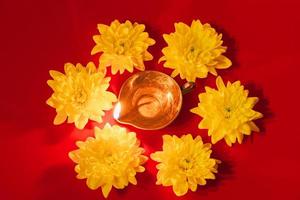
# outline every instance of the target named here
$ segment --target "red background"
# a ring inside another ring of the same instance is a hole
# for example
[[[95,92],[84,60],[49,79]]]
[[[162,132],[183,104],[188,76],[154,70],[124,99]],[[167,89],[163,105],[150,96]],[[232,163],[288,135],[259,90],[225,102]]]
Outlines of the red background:
[[[54,127],[52,122],[56,112],[44,103],[52,93],[46,82],[50,77],[47,70],[53,69],[62,71],[64,62],[85,63],[91,60],[97,62],[98,56],[91,56],[90,51],[94,45],[92,35],[97,34],[97,23],[109,23],[114,19],[135,21],[146,24],[146,29],[157,43],[149,49],[154,56],[154,60],[146,63],[147,69],[154,69],[170,74],[171,70],[162,68],[157,62],[161,54],[161,49],[165,44],[161,35],[174,31],[173,23],[180,21],[190,23],[192,19],[199,19],[203,22],[211,23],[218,31],[223,33],[224,43],[228,48],[227,56],[233,60],[233,66],[227,70],[219,71],[224,80],[241,80],[250,91],[250,96],[257,96],[261,99],[255,108],[266,116],[257,122],[263,131],[247,137],[242,145],[235,144],[231,149],[223,141],[213,146],[213,156],[223,161],[216,181],[209,181],[207,186],[198,188],[197,193],[190,192],[180,199],[300,199],[299,182],[300,159],[299,152],[299,83],[298,79],[300,51],[299,46],[300,27],[299,1],[250,0],[198,1],[187,0],[181,1],[161,1],[157,0],[147,1],[110,1],[32,0],[24,1],[0,0],[0,41],[1,80],[0,163],[0,199],[7,200],[99,199],[103,198],[100,190],[92,191],[86,187],[85,181],[75,179],[74,165],[67,156],[69,151],[75,149],[74,141],[83,139],[92,134],[93,123],[89,123],[84,131],[77,130],[72,123]],[[206,130],[198,130],[197,125],[201,118],[189,112],[189,109],[196,106],[198,101],[198,93],[203,91],[203,85],[214,86],[215,77],[211,75],[206,79],[197,81],[197,88],[192,92],[184,96],[184,105],[178,118],[167,128],[157,131],[143,131],[128,127],[128,129],[136,132],[146,150],[147,155],[156,150],[161,150],[162,134],[182,134],[191,133],[202,136],[205,142],[210,142]],[[147,171],[137,176],[138,184],[119,191],[113,189],[108,199],[178,199],[169,187],[155,186],[156,174],[155,163],[150,160],[146,165]],[[121,84],[131,73],[113,76],[110,91],[118,93]],[[111,112],[107,112],[105,120],[115,124],[111,117]],[[179,84],[184,83],[177,77]]]

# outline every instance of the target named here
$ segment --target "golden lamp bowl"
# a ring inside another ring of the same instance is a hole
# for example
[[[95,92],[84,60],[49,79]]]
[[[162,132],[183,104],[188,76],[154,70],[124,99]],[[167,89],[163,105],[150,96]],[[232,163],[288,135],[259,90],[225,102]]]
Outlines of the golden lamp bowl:
[[[180,111],[182,103],[182,93],[180,87],[174,79],[164,73],[156,71],[144,71],[133,75],[124,82],[119,93],[118,102],[115,107],[114,114],[114,118],[119,122],[125,124],[129,124],[135,127],[146,130],[154,130],[163,128],[170,124],[177,116]]]

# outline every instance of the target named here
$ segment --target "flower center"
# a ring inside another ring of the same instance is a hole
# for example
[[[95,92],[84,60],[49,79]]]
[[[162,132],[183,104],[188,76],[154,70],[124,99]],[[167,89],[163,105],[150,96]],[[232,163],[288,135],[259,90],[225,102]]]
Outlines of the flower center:
[[[115,52],[119,55],[123,55],[125,53],[126,47],[125,49],[126,44],[126,40],[123,39],[121,40],[116,41],[115,46]]]
[[[74,100],[77,104],[82,105],[86,103],[88,99],[88,96],[85,90],[83,89],[78,90],[75,94],[74,99]]]
[[[186,49],[184,53],[186,60],[191,63],[198,64],[208,64],[213,58],[213,57],[209,50],[204,50],[200,48],[192,46]]]
[[[193,46],[189,48],[188,49],[186,52],[186,57],[187,61],[192,62],[198,61],[197,60],[199,54],[199,50],[198,50],[194,47]]]
[[[226,106],[224,110],[225,110],[224,115],[225,119],[230,119],[230,118],[232,114],[232,108],[228,106]]]
[[[114,158],[112,154],[108,154],[105,160],[105,161],[107,164],[107,165],[111,166],[115,164],[116,160]]]
[[[184,171],[186,171],[192,169],[194,164],[193,165],[193,160],[189,158],[186,158],[182,159],[179,163],[179,168]]]

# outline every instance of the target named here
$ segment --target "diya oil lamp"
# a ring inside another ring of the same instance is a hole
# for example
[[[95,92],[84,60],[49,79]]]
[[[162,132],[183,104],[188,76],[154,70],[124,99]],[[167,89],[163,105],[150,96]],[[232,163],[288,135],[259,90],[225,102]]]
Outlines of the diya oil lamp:
[[[161,72],[155,71],[143,71],[133,75],[124,82],[119,93],[118,102],[115,107],[114,112],[114,118],[119,122],[123,124],[129,124],[140,129],[149,130],[154,130],[163,128],[170,124],[175,119],[179,113],[182,105],[182,95],[190,91],[193,87],[195,83],[185,83],[181,89],[175,80],[169,76]]]

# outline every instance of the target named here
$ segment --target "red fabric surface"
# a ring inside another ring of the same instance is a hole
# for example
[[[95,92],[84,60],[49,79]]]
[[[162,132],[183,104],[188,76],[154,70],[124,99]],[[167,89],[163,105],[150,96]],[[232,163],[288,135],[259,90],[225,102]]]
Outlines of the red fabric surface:
[[[26,1],[0,0],[0,20],[1,24],[0,39],[1,82],[0,161],[0,199],[7,200],[102,199],[101,190],[92,191],[87,188],[84,180],[75,179],[74,164],[68,157],[68,152],[76,148],[74,144],[76,140],[82,140],[92,133],[92,128],[104,124],[89,123],[85,130],[79,132],[72,123],[56,126],[52,124],[55,113],[54,109],[47,106],[45,102],[52,92],[45,82],[50,78],[48,70],[53,69],[62,71],[65,62],[81,63],[85,64],[91,60],[97,62],[98,56],[91,56],[90,51],[94,45],[92,36],[97,33],[97,23],[109,23],[114,19],[135,21],[146,24],[146,29],[157,43],[149,49],[154,56],[154,60],[146,63],[146,68],[157,70],[170,74],[171,70],[163,68],[157,61],[162,54],[161,50],[165,43],[162,38],[162,34],[172,32],[174,22],[182,21],[189,24],[194,18],[210,23],[224,35],[224,43],[228,48],[227,56],[233,61],[233,65],[229,70],[218,71],[225,81],[240,80],[250,91],[250,96],[257,96],[261,99],[255,108],[266,116],[257,122],[262,131],[247,137],[242,145],[235,144],[231,149],[222,141],[213,146],[213,156],[223,161],[216,180],[208,182],[207,186],[198,188],[197,192],[189,192],[180,199],[300,199],[299,184],[300,155],[298,150],[300,137],[299,126],[299,83],[297,79],[299,71],[299,38],[300,32],[299,1],[285,0],[249,0],[243,1],[235,0],[213,1],[173,0],[163,1],[155,0],[142,2],[138,0],[124,1],[75,1],[65,0],[49,1],[30,0]],[[176,120],[168,127],[157,131],[143,131],[127,126],[129,130],[136,131],[148,156],[151,152],[161,149],[163,134],[182,134],[191,133],[195,136],[200,134],[206,143],[210,141],[206,130],[198,130],[197,125],[201,118],[189,112],[189,109],[196,106],[198,102],[198,94],[204,90],[204,85],[215,86],[215,78],[211,74],[207,79],[197,80],[197,86],[194,91],[184,96],[182,111]],[[112,189],[108,199],[178,199],[170,188],[155,185],[156,175],[155,162],[149,160],[146,166],[147,171],[137,176],[138,186],[131,185],[123,190]],[[117,94],[123,81],[131,75],[130,73],[113,76],[110,89]],[[107,112],[104,121],[115,123],[111,116],[111,112]],[[177,81],[182,84],[182,80],[177,77]]]

